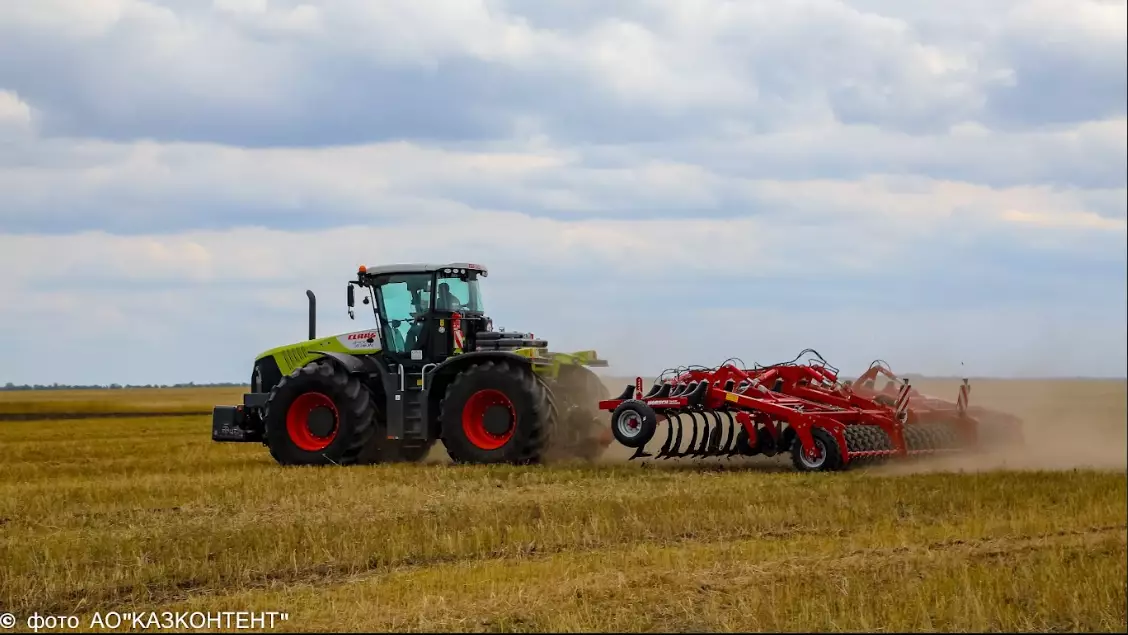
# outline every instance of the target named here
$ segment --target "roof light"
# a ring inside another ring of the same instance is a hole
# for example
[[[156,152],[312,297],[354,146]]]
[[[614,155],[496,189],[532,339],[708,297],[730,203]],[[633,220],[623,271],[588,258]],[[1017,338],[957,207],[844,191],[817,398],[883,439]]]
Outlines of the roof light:
[[[360,265],[358,268],[358,273],[363,274],[367,272],[367,267],[364,265]]]

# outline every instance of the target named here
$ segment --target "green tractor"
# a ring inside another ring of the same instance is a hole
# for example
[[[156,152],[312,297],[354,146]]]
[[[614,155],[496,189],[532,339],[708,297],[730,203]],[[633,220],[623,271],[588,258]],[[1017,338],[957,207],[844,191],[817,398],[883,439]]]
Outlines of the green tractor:
[[[594,352],[549,353],[546,341],[527,333],[495,331],[483,308],[479,279],[487,276],[486,267],[468,263],[438,265],[407,264],[358,269],[357,278],[347,284],[348,315],[354,320],[357,290],[375,315],[376,328],[320,338],[316,336],[316,297],[309,290],[309,340],[268,350],[255,359],[250,391],[239,406],[216,406],[213,411],[213,442],[262,442],[277,462],[286,465],[343,465],[422,460],[439,439],[454,462],[529,464],[557,458],[594,460],[612,440],[596,405],[609,396],[600,378],[586,367],[607,366]]]

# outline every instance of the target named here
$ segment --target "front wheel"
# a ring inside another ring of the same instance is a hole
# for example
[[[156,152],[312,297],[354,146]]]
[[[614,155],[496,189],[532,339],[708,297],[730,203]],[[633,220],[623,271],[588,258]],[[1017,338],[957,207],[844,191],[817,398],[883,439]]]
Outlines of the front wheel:
[[[370,442],[374,434],[375,407],[369,391],[359,381],[331,363],[316,362],[300,368],[281,380],[273,389],[266,404],[264,417],[266,440],[270,453],[280,465],[350,465],[358,462],[361,452]]]
[[[500,463],[523,464],[540,462],[546,444],[552,412],[544,385],[536,379],[532,370],[504,361],[486,361],[463,370],[449,385],[440,405],[440,421],[443,442],[449,456],[457,463]]]

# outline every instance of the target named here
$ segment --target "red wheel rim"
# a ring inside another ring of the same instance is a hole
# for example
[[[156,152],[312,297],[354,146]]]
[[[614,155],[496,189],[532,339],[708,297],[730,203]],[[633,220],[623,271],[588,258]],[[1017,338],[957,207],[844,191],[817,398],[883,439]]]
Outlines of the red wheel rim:
[[[465,405],[462,416],[463,431],[468,440],[474,445],[483,450],[495,450],[505,445],[512,437],[515,429],[516,413],[511,401],[503,392],[493,389],[483,389],[473,394]],[[509,425],[507,430],[500,435],[492,433],[485,427],[485,418],[488,411],[497,406],[505,408],[509,415]]]
[[[334,403],[328,396],[317,392],[310,392],[298,396],[291,404],[288,410],[286,419],[287,429],[290,438],[299,449],[310,452],[316,452],[324,449],[330,445],[337,436],[339,419],[338,413]],[[329,410],[333,417],[333,427],[328,436],[317,436],[310,427],[310,414],[317,408],[324,408]]]

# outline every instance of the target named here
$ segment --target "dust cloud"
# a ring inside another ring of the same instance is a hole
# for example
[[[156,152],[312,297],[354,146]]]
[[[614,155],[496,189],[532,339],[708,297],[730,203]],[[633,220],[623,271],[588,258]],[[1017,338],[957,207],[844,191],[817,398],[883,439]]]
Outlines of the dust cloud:
[[[1128,470],[1128,381],[1079,379],[1017,380],[984,379],[978,381],[972,380],[971,404],[1012,414],[1022,419],[1022,442],[1000,442],[981,450],[965,454],[925,459],[901,464],[887,464],[875,470],[885,473],[912,473],[934,471],[1039,470],[1100,469],[1105,470]],[[915,383],[923,392],[954,400],[958,384],[957,380],[924,380]]]

